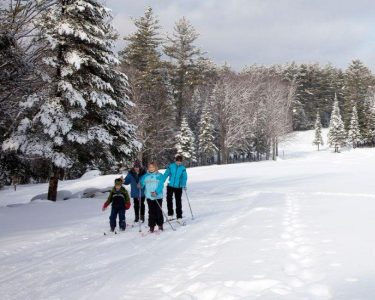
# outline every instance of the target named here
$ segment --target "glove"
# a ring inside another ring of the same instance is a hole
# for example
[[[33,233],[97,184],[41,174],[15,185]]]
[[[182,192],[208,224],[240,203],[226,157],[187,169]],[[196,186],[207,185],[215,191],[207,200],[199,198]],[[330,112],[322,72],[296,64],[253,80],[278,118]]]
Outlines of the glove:
[[[130,201],[126,203],[125,204],[125,210],[128,210],[131,206],[131,202]]]
[[[106,210],[108,206],[107,202],[106,202],[103,204],[102,211],[105,211]]]

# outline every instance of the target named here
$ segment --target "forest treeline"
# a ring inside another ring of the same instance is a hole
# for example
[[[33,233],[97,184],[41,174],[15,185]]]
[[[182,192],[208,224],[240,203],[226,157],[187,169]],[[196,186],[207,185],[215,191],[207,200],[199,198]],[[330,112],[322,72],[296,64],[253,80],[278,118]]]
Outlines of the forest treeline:
[[[3,1],[0,8],[0,126],[0,182],[6,183],[16,176],[24,182],[36,181],[45,182],[52,176],[56,178],[77,178],[89,169],[99,169],[106,173],[118,171],[137,158],[144,163],[156,160],[163,167],[177,152],[183,154],[188,165],[200,165],[269,159],[275,159],[278,154],[278,144],[289,131],[313,129],[318,114],[323,127],[328,127],[335,99],[341,109],[344,124],[348,131],[354,107],[358,116],[359,128],[362,138],[358,145],[372,146],[375,134],[374,119],[374,74],[359,60],[353,60],[345,70],[329,65],[288,63],[270,66],[255,65],[243,67],[242,71],[235,71],[228,65],[217,65],[199,45],[199,34],[186,17],[176,20],[172,35],[167,36],[152,8],[146,8],[144,14],[133,19],[136,30],[128,36],[120,37],[111,24],[111,12],[96,0],[62,0],[28,1]],[[118,53],[114,53],[114,43],[119,39],[124,39],[127,45]]]

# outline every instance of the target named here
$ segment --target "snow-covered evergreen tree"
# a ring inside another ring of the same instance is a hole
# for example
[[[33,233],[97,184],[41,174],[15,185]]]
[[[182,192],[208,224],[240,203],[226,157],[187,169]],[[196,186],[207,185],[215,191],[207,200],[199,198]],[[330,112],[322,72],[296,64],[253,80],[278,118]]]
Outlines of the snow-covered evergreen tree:
[[[319,111],[317,113],[315,125],[315,136],[313,142],[314,145],[317,145],[319,152],[320,145],[324,145],[324,143],[322,135],[322,128],[321,119]]]
[[[195,138],[193,133],[189,126],[189,125],[185,117],[182,119],[180,131],[176,137],[177,143],[176,145],[177,153],[181,154],[185,158],[189,161],[191,162],[195,162],[196,160],[196,153]]]
[[[338,100],[336,94],[333,106],[329,128],[328,137],[328,143],[329,147],[334,148],[335,152],[338,153],[340,148],[346,145],[347,137],[347,136],[340,112],[340,110]]]
[[[207,102],[204,107],[201,115],[201,119],[199,123],[199,128],[198,145],[199,153],[202,159],[202,163],[205,164],[205,160],[210,157],[213,156],[218,149],[214,142],[215,139],[214,134],[214,126],[212,117],[212,113],[209,108]]]
[[[355,148],[357,147],[359,143],[361,143],[363,139],[361,134],[359,126],[358,115],[357,111],[356,106],[354,106],[352,112],[351,120],[350,122],[348,134],[348,137],[349,143],[350,141],[354,149]]]
[[[48,195],[49,200],[56,200],[58,178],[62,170],[78,164],[94,165],[100,168],[106,168],[132,156],[136,147],[133,126],[127,122],[125,111],[131,104],[127,96],[127,78],[123,73],[116,71],[115,67],[119,62],[112,50],[113,42],[116,37],[113,27],[108,22],[111,12],[97,0],[58,0],[46,10],[37,25],[46,43],[47,50],[44,59],[46,71],[43,77],[48,83],[47,87],[28,97],[22,104],[22,116],[14,133],[2,146],[6,149],[16,149],[30,157],[42,157],[51,161],[53,172]]]

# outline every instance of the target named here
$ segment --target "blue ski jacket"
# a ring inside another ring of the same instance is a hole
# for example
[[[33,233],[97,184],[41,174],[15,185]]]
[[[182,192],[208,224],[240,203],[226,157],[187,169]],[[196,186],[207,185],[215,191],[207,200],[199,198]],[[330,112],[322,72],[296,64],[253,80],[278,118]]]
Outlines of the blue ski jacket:
[[[169,176],[169,181],[168,186],[175,188],[186,188],[187,180],[187,173],[186,169],[184,165],[178,165],[174,162],[170,164],[169,164],[163,176],[164,176],[164,182]]]
[[[155,172],[153,173],[147,172],[147,174],[141,177],[141,187],[144,188],[144,191],[146,198],[151,200],[162,199],[163,197],[164,179],[163,175],[159,172]],[[152,192],[156,192],[156,196],[152,196],[151,194]]]
[[[139,174],[137,174],[134,169],[130,170],[125,178],[124,183],[124,185],[129,185],[130,183],[131,191],[131,197],[134,198],[138,198],[139,196],[139,190],[137,186],[141,179],[146,173],[144,169],[141,169]],[[141,197],[144,197],[144,191],[141,187]]]

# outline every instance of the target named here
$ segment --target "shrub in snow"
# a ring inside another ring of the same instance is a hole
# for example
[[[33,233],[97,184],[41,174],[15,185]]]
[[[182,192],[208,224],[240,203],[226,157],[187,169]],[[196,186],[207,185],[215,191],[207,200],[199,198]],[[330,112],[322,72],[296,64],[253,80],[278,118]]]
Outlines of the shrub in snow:
[[[320,145],[324,145],[324,143],[322,135],[322,127],[320,115],[319,110],[317,113],[315,125],[315,137],[312,144],[317,145],[318,149],[319,152],[319,149]]]

